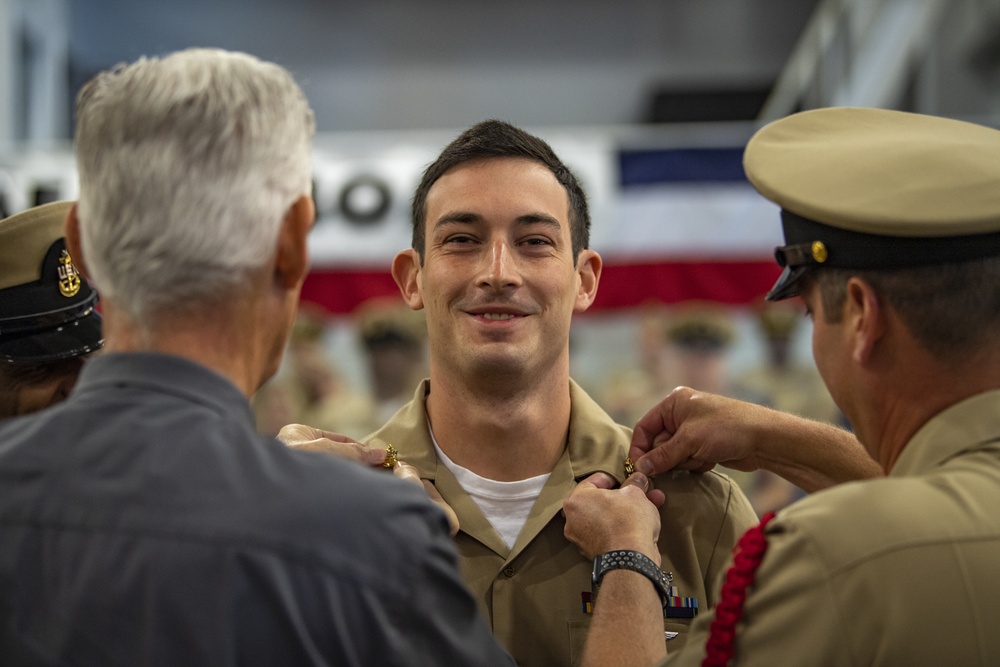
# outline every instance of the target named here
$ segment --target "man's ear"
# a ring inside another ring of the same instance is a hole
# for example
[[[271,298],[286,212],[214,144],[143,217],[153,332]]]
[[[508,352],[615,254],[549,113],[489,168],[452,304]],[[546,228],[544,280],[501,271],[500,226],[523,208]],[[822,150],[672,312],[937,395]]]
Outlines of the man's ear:
[[[845,311],[844,315],[849,326],[849,333],[854,337],[852,353],[854,360],[863,364],[870,360],[877,344],[886,332],[886,307],[870,284],[859,278],[853,277],[848,280],[846,288]]]
[[[276,251],[274,272],[276,284],[284,288],[296,288],[304,279],[309,269],[308,242],[308,235],[315,221],[315,204],[309,195],[301,195],[289,208],[281,224],[278,236]]]
[[[411,248],[398,253],[395,257],[392,264],[392,275],[399,288],[404,299],[411,309],[420,311],[424,306],[420,285],[420,257],[415,249]]]
[[[595,251],[583,248],[577,260],[577,273],[580,281],[573,312],[584,312],[591,306],[596,296],[603,264],[600,255]]]
[[[86,267],[86,261],[82,249],[77,208],[77,204],[75,202],[67,212],[67,216],[64,225],[64,233],[67,249],[71,257],[76,268],[85,277],[89,276]]]

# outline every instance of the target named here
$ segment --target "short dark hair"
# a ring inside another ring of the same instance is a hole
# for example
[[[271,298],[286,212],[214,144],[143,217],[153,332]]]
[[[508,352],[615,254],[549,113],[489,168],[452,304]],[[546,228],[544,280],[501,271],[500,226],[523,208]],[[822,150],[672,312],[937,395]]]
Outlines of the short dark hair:
[[[589,246],[590,218],[586,196],[575,175],[558,157],[545,141],[501,120],[491,119],[472,126],[447,145],[435,161],[425,170],[412,202],[412,247],[417,251],[422,265],[425,245],[426,201],[428,193],[435,182],[447,172],[458,165],[477,159],[513,157],[524,158],[538,162],[549,169],[568,194],[570,232],[574,259],[578,257],[581,250]]]
[[[867,269],[821,268],[810,272],[809,280],[818,286],[823,305],[825,322],[839,323],[846,294],[846,285],[849,278],[855,276],[867,282],[898,314],[915,338],[938,359],[947,362],[958,362],[1000,338],[1000,257],[995,256],[966,261],[898,269]]]
[[[38,363],[0,363],[0,419],[15,416],[18,399],[18,395],[22,389],[36,385],[47,383],[61,377],[79,374],[85,359],[87,355],[83,355],[61,360]]]

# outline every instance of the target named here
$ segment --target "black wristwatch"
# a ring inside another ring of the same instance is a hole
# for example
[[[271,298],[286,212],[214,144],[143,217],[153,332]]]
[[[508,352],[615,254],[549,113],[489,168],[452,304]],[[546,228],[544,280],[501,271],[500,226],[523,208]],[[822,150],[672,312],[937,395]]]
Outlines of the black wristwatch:
[[[618,569],[625,569],[637,572],[649,578],[660,596],[662,605],[666,608],[670,594],[670,583],[673,577],[670,573],[662,571],[652,560],[640,552],[631,550],[617,550],[598,555],[594,560],[592,579],[592,593],[596,596],[597,591],[604,576],[608,571]]]

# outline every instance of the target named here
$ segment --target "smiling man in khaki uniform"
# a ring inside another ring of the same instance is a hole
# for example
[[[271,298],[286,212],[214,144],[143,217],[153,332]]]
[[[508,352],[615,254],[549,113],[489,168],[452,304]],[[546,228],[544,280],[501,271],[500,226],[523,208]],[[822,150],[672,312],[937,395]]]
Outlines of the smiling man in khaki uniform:
[[[621,482],[631,430],[617,424],[569,377],[569,329],[573,314],[588,309],[597,291],[601,268],[600,255],[587,248],[589,223],[585,196],[575,178],[543,141],[505,123],[487,120],[459,136],[426,171],[413,202],[413,247],[397,255],[392,271],[409,306],[426,311],[431,378],[420,385],[413,400],[367,441],[376,446],[395,445],[401,459],[415,466],[423,479],[430,480],[459,517],[458,545],[463,576],[496,635],[521,665],[567,666],[579,662],[590,618],[593,563],[563,536],[562,504],[579,480],[602,470]],[[658,477],[657,486],[665,495],[657,560],[673,577],[674,594],[663,620],[669,645],[681,645],[697,606],[702,614],[714,604],[717,579],[739,535],[757,520],[747,500],[731,479],[716,473],[701,475],[678,472]]]
[[[747,145],[744,162],[750,182],[765,196],[781,206],[786,245],[775,252],[785,271],[768,297],[773,301],[801,295],[813,318],[813,353],[824,381],[885,478],[843,484],[795,503],[744,538],[715,612],[699,618],[685,647],[669,664],[810,665],[1000,665],[1000,263],[1000,132],[970,123],[886,110],[838,108],[804,112],[767,125]],[[827,427],[731,400],[681,389],[639,421],[633,453],[658,445],[636,464],[641,468],[705,468],[718,461],[752,462],[784,472],[839,466],[852,441]],[[657,612],[648,603],[601,626],[616,643],[629,642],[629,632],[646,622],[648,638]],[[588,497],[588,512],[622,500],[621,493],[602,491]]]

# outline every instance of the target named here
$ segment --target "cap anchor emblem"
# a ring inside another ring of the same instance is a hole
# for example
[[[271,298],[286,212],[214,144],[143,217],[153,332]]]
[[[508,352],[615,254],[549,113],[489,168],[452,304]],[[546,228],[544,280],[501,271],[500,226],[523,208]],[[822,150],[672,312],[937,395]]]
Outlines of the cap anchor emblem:
[[[81,279],[69,253],[66,249],[63,249],[60,256],[58,270],[60,293],[65,297],[73,297],[80,291],[81,283]]]

